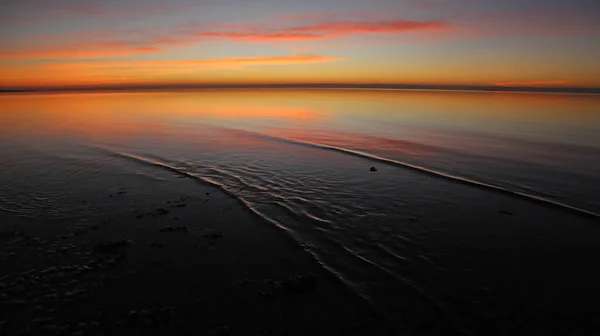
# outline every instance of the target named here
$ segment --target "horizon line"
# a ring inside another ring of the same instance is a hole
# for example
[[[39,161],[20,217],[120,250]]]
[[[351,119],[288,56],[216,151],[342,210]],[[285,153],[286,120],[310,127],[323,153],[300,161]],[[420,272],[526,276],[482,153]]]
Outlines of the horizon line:
[[[483,85],[444,85],[440,84],[436,85],[424,84],[389,84],[367,83],[308,83],[304,84],[300,83],[263,83],[261,84],[168,84],[130,85],[97,85],[58,87],[28,87],[0,88],[0,93],[56,92],[85,92],[90,91],[94,92],[113,91],[145,91],[168,90],[219,89],[284,89],[288,88],[309,89],[378,89],[401,90],[428,90],[451,91],[480,91],[503,92],[555,93],[576,94],[600,94],[600,87],[550,87]]]

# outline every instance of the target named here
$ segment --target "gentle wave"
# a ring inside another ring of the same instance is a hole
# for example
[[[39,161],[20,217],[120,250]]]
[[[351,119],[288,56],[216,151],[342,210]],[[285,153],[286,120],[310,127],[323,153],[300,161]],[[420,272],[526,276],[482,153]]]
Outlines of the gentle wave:
[[[254,203],[262,204],[259,202],[251,202],[232,190],[231,186],[216,181],[210,178],[186,171],[157,159],[157,157],[149,158],[141,156],[108,149],[103,147],[95,147],[110,155],[140,164],[167,170],[184,177],[190,178],[201,183],[216,187],[235,199],[245,208],[260,219],[283,230],[300,247],[307,252],[320,266],[342,282],[345,287],[356,295],[367,301],[372,307],[382,313],[387,314],[379,308],[368,294],[361,290],[359,285],[350,280],[343,272],[325,261],[319,253],[320,246],[315,247],[301,239],[299,234],[292,228],[284,225],[276,219],[257,209]],[[411,281],[366,258],[359,253],[348,248],[341,242],[330,236],[321,237],[334,244],[343,246],[350,256],[365,262],[408,286],[420,297],[431,303],[439,309],[441,303],[429,296],[426,292]],[[332,224],[331,230],[336,228],[335,223],[310,214],[306,211],[294,209],[282,201],[268,203],[267,205],[275,206],[293,218],[303,221]]]
[[[367,301],[376,309],[380,310],[375,302],[380,299],[361,287],[364,274],[382,273],[395,284],[389,288],[395,288],[430,305],[438,318],[445,318],[454,314],[444,295],[433,290],[420,280],[409,278],[402,269],[426,269],[437,272],[443,272],[444,266],[420,252],[411,249],[414,255],[406,256],[392,246],[377,244],[374,250],[368,250],[369,246],[362,247],[340,238],[336,232],[339,222],[313,214],[310,207],[314,207],[322,211],[335,209],[337,204],[318,204],[322,199],[308,199],[292,192],[288,196],[279,194],[278,189],[294,186],[282,176],[272,179],[269,175],[258,176],[265,171],[259,168],[231,167],[223,168],[204,165],[198,162],[181,161],[163,157],[153,154],[134,154],[108,148],[93,146],[111,156],[128,160],[138,164],[161,168],[187,178],[216,187],[237,200],[245,208],[263,221],[280,228],[312,257],[319,265],[341,281],[349,290]],[[267,140],[331,151],[413,170],[440,178],[518,197],[530,201],[558,208],[598,219],[600,216],[594,213],[534,196],[525,194],[482,182],[471,180],[394,160],[354,150],[304,141],[276,137],[248,131],[248,135]],[[410,244],[420,245],[420,241],[395,234],[392,238]],[[296,221],[304,223],[327,224],[326,226],[320,225],[293,226]],[[334,255],[343,251],[342,261]],[[311,247],[310,243],[314,240],[315,244]],[[332,253],[332,247],[337,251]],[[380,311],[387,315],[387,311]]]
[[[460,183],[482,188],[493,191],[524,199],[528,201],[543,205],[550,206],[579,215],[589,217],[600,220],[600,214],[574,206],[562,203],[538,196],[508,189],[507,188],[459,176],[396,160],[356,150],[340,147],[300,140],[273,136],[254,132],[245,131],[248,135],[267,140],[280,142],[288,144],[304,146],[324,150],[334,151],[340,153],[373,161],[409,169],[432,176]]]

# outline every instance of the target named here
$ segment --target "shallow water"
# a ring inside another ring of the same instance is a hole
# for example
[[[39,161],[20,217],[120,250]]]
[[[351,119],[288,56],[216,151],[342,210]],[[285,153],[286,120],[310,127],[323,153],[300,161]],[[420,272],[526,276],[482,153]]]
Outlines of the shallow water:
[[[280,227],[353,290],[389,315],[420,329],[432,321],[444,321],[454,328],[475,332],[483,321],[498,319],[504,326],[517,325],[521,329],[557,328],[556,324],[572,325],[598,312],[593,299],[599,294],[597,268],[600,202],[600,96],[587,95],[369,90],[209,90],[197,91],[130,93],[26,94],[0,95],[0,215],[42,219],[57,223],[94,216],[94,210],[81,205],[80,201],[107,187],[100,176],[110,173],[123,179],[139,178],[145,182],[186,177],[219,186],[268,222]]]

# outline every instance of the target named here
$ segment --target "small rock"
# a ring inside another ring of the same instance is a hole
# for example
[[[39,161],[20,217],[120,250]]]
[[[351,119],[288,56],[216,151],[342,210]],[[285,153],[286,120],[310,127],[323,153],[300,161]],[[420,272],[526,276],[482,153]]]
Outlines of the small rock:
[[[376,172],[377,170],[375,167],[371,167],[370,170],[372,172]]]

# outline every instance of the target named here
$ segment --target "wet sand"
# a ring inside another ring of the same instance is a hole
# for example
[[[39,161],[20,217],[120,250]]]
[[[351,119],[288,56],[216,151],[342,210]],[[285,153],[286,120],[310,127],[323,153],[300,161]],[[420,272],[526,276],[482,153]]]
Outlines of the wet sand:
[[[261,221],[236,200],[214,187],[201,184],[189,179],[175,179],[168,187],[146,184],[107,188],[81,201],[83,205],[98,210],[95,217],[74,222],[47,222],[39,218],[27,220],[4,213],[0,237],[0,289],[0,335],[176,335],[207,334],[211,335],[394,334],[398,331],[365,301],[351,292],[336,278],[322,269],[314,259],[280,230]],[[146,198],[143,189],[160,188],[159,197]]]

